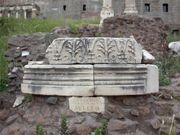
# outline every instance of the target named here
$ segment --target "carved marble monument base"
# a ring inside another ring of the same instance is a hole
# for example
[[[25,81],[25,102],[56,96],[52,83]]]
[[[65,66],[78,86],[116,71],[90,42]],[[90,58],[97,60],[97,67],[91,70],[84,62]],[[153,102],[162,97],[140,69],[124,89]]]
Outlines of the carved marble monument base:
[[[44,64],[43,62],[31,62],[25,66],[24,71],[23,84],[22,82],[21,88],[22,92],[26,93],[44,95],[74,96],[108,96],[131,95],[137,95],[153,93],[158,92],[159,87],[158,74],[158,68],[154,65],[146,64],[141,64],[142,60],[142,47],[136,41],[133,37],[129,38],[121,38],[99,37],[84,37],[82,38],[61,38],[55,39],[46,51],[46,57],[48,61],[48,64]]]
[[[48,95],[71,96],[95,96],[100,95],[107,96],[130,95],[137,95],[153,93],[158,92],[159,87],[158,78],[158,68],[153,65],[135,64],[137,65],[131,64],[96,64],[94,65],[29,65],[25,66],[25,70],[24,75],[23,82],[21,86],[22,92],[32,94]]]

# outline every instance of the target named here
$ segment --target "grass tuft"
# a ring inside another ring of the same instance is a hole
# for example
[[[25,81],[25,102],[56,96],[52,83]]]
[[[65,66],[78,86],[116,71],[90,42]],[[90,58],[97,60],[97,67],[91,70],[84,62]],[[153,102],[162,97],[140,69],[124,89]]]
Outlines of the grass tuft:
[[[166,54],[164,57],[160,57],[156,63],[157,67],[158,65],[159,71],[159,77],[160,85],[162,86],[169,85],[171,83],[170,79],[175,73],[180,72],[180,56],[175,57],[171,55]]]

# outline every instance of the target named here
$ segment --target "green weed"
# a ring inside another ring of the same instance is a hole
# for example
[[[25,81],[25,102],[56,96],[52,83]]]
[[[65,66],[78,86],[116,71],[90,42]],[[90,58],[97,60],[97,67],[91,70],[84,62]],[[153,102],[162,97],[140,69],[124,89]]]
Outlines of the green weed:
[[[8,73],[7,68],[7,62],[5,58],[5,54],[4,54],[6,50],[6,45],[5,47],[6,42],[6,38],[4,37],[0,37],[0,92],[4,91],[6,88],[8,79],[7,78],[7,71]]]
[[[102,126],[101,127],[94,129],[96,130],[88,134],[91,135],[107,135],[107,121],[106,120],[102,122]]]
[[[62,114],[61,117],[61,124],[58,135],[69,135],[69,133],[67,124],[67,120],[66,116]],[[53,133],[48,133],[48,132],[44,130],[43,126],[40,124],[39,123],[36,127],[36,135],[53,135]]]
[[[180,35],[176,36],[172,35],[173,34],[168,34],[167,39],[166,38],[167,43],[174,42],[175,41],[179,41],[180,39]]]
[[[169,85],[171,83],[170,78],[171,77],[177,72],[180,72],[180,56],[175,57],[171,55],[166,54],[165,56],[164,54],[164,57],[159,58],[157,62],[156,63],[159,69],[159,77],[160,85],[162,86]]]
[[[60,131],[60,135],[69,135],[69,133],[67,123],[67,117],[66,119],[65,115],[61,115],[61,124]]]
[[[24,102],[31,102],[33,99],[33,95],[29,94],[26,94],[25,97]]]
[[[36,127],[36,135],[53,135],[53,133],[48,133],[44,130],[42,125],[38,124]]]

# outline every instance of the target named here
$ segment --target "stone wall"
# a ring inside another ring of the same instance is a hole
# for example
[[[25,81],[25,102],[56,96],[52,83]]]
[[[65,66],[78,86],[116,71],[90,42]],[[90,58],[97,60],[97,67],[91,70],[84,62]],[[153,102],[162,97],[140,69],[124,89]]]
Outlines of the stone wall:
[[[167,44],[166,37],[167,39],[167,34],[169,31],[169,26],[164,23],[161,19],[152,19],[139,16],[121,15],[123,16],[117,16],[105,19],[101,29],[100,32],[98,27],[95,27],[91,25],[85,26],[79,29],[80,36],[87,37],[99,36],[110,37],[130,37],[132,34],[139,44],[140,43],[143,47],[143,48],[147,50],[152,54],[157,57],[163,54],[167,49]]]
[[[140,15],[143,15],[151,17],[157,17],[161,18],[167,23],[179,23],[180,19],[180,1],[178,0],[136,0],[137,8]],[[146,12],[145,9],[145,4],[150,4],[150,12]],[[163,4],[168,4],[168,12],[164,12],[163,9]]]
[[[40,16],[46,18],[71,18],[75,19],[84,18],[99,17],[102,7],[102,0],[35,0],[34,3],[38,5],[40,8]],[[179,24],[180,20],[180,1],[178,0],[136,0],[136,4],[137,8],[139,14],[142,15],[150,17],[162,18],[166,23],[175,23]],[[112,5],[115,15],[122,15],[125,7],[125,0],[112,0]],[[0,5],[6,5],[4,6],[11,5],[16,5],[31,4],[34,2],[31,0],[27,0],[25,1],[20,0],[16,1],[1,1]],[[145,11],[145,4],[149,4],[150,11],[149,12]],[[167,4],[164,6],[167,6],[168,10],[167,12],[163,11],[163,4]]]
[[[55,0],[51,1],[43,2],[40,0],[36,0],[36,2],[35,3],[42,7],[42,15],[46,17],[61,17],[80,18],[85,18],[99,16],[102,6],[102,0],[69,0],[65,1],[59,0]],[[170,23],[179,23],[180,19],[180,1],[178,0],[136,0],[136,4],[138,12],[140,15],[144,15],[150,17],[158,17],[162,18],[165,22]],[[112,0],[112,5],[115,15],[122,15],[125,7],[125,0]],[[167,4],[166,3],[168,4],[168,12],[163,12],[163,4]],[[145,4],[150,4],[150,12],[145,12]],[[66,11],[62,10],[64,5],[66,5]],[[85,5],[87,9],[83,11],[83,7]],[[43,6],[39,5],[42,4]]]
[[[49,4],[48,5],[46,1],[46,11],[43,11],[42,14],[47,13],[45,16],[50,17],[50,16],[57,17],[55,16],[62,17],[67,17],[76,18],[98,16],[100,15],[100,13],[102,6],[102,0],[68,0],[64,2],[65,1],[59,0],[54,0],[52,1],[48,1]],[[180,19],[180,1],[178,0],[136,0],[136,3],[137,9],[140,15],[144,15],[150,17],[158,17],[162,18],[165,22],[170,23],[179,23]],[[114,10],[115,15],[122,15],[125,7],[125,1],[123,0],[113,0],[112,3],[113,4],[112,6]],[[150,12],[146,12],[144,11],[144,7],[145,3],[149,3],[150,5]],[[168,12],[163,12],[163,4],[166,3],[168,4]],[[63,6],[65,5],[67,6],[67,10],[65,11],[63,11]],[[83,5],[86,5],[86,10],[83,11]],[[37,5],[39,2],[44,3],[41,1],[36,0]]]
[[[48,17],[54,18],[58,17],[59,18],[71,18],[76,19],[81,18],[94,17],[98,17],[100,13],[101,9],[101,2],[98,0],[65,0],[67,1],[61,0],[51,0],[47,1],[36,0],[35,3],[40,6],[41,16],[50,18]]]

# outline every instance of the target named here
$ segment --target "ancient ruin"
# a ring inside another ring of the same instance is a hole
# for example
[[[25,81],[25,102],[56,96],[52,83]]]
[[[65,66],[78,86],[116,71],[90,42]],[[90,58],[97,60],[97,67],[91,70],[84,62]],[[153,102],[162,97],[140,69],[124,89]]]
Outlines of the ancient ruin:
[[[112,8],[112,0],[103,0],[103,5],[100,15],[101,19],[100,22],[100,26],[102,26],[104,19],[108,18],[109,17],[113,17],[114,16],[114,12]]]
[[[37,5],[33,4],[25,4],[23,5],[14,5],[0,6],[0,17],[6,17],[10,18],[8,17],[22,18],[26,19],[29,18],[33,18],[39,15],[37,14],[39,13]]]
[[[0,135],[38,135],[37,131],[37,127],[40,123],[45,134],[59,135],[63,119],[65,116],[67,121],[67,130],[70,135],[88,135],[93,134],[104,126],[106,131],[103,135],[143,135],[180,134],[180,74],[175,67],[179,68],[179,57],[171,59],[167,58],[173,52],[165,50],[167,46],[167,28],[165,24],[162,20],[148,18],[136,15],[124,15],[107,18],[104,21],[100,30],[98,25],[87,25],[79,27],[76,34],[71,29],[73,28],[59,26],[54,28],[49,32],[42,32],[27,34],[21,34],[17,33],[8,40],[7,52],[5,52],[5,57],[8,62],[8,75],[7,92],[0,94]],[[178,41],[168,47],[175,52],[179,52]],[[172,73],[171,80],[171,84],[167,86],[162,86],[163,83],[167,83],[169,78],[166,73]],[[166,65],[172,65],[168,71]],[[162,70],[167,70],[162,77]],[[44,23],[37,23],[41,26]],[[164,60],[159,60],[162,56]],[[66,10],[70,9],[67,5]],[[158,80],[158,71],[160,76]],[[159,81],[161,86],[159,87]]]
[[[29,0],[25,1],[19,0],[0,0],[0,6],[1,10],[1,15],[6,16],[7,16],[13,12],[11,11],[16,12],[16,7],[21,9],[21,7],[26,7],[26,5],[31,5],[33,4],[38,6],[39,8],[38,12],[39,11],[37,15],[42,18],[70,18],[74,19],[89,18],[96,18],[100,16],[107,16],[127,14],[136,14],[148,17],[157,18],[162,18],[162,20],[168,23],[174,23],[179,24],[180,20],[180,9],[179,4],[180,6],[180,1],[178,0],[165,0],[167,1],[161,0],[152,0],[154,1],[146,0],[93,0],[65,0],[67,1],[61,0]],[[104,6],[104,2],[105,3],[109,1],[111,3],[109,7]],[[25,8],[22,8],[24,13]],[[15,16],[15,14],[11,16]]]
[[[158,92],[159,87],[158,78],[158,69],[155,65],[147,64],[141,64],[143,52],[140,43],[139,45],[133,37],[129,38],[116,38],[94,37],[91,38],[61,38],[55,39],[46,51],[46,57],[49,63],[41,62],[31,62],[27,65],[25,67],[23,82],[21,86],[22,92],[27,93],[45,95],[75,96],[93,96],[102,95],[107,96],[130,95],[135,95],[153,93]]]

